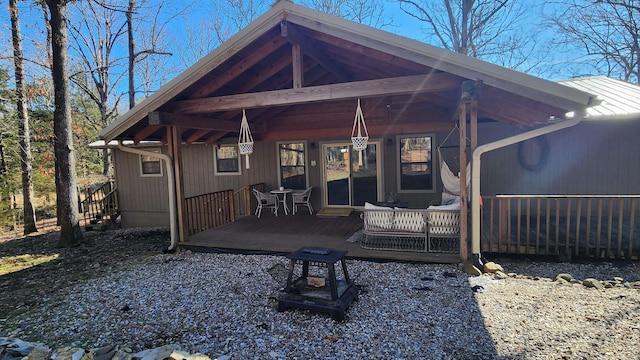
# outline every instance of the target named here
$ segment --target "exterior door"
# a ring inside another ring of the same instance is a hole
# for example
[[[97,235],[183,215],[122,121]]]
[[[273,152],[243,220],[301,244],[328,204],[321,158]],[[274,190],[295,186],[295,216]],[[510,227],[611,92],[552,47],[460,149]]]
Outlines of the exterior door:
[[[379,142],[370,142],[365,150],[361,152],[352,149],[352,145],[348,143],[328,144],[323,144],[324,164],[324,203],[328,206],[364,206],[365,201],[373,203],[377,201],[381,187],[380,180]]]

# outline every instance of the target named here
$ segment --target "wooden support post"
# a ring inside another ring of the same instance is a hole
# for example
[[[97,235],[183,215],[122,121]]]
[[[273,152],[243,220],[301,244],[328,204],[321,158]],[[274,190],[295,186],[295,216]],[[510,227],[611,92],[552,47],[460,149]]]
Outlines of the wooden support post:
[[[293,79],[293,88],[302,88],[304,83],[303,72],[303,56],[302,49],[300,44],[292,44],[292,57]]]
[[[182,163],[181,134],[181,129],[176,126],[169,126],[167,129],[167,136],[169,152],[174,162],[175,183],[176,189],[176,202],[177,214],[176,214],[178,225],[179,241],[183,243],[186,239],[186,223],[185,219],[186,215],[184,211],[184,195],[183,178],[182,176],[183,172],[181,167]]]
[[[468,192],[466,184],[466,162],[466,148],[467,144],[466,135],[467,129],[466,122],[468,110],[468,104],[465,102],[461,102],[459,112],[459,158],[460,180],[460,253],[461,261],[466,262],[468,258]]]

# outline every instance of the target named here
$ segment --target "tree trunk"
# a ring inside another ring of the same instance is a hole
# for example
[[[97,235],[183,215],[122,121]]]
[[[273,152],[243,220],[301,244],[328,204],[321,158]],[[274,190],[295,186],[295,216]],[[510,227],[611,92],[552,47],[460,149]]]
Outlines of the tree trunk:
[[[72,129],[70,87],[68,73],[68,45],[66,7],[67,0],[47,0],[51,17],[53,66],[52,70],[54,89],[55,106],[54,117],[54,144],[56,159],[56,179],[59,186],[57,194],[60,218],[58,219],[61,228],[58,246],[65,247],[76,245],[84,241],[79,222],[78,195],[75,153],[72,136]]]
[[[24,235],[37,232],[34,202],[34,195],[32,177],[32,169],[29,118],[26,106],[26,96],[24,80],[24,71],[22,57],[23,56],[17,0],[10,0],[9,3],[11,18],[13,48],[14,56],[14,63],[16,87],[16,101],[17,113],[19,121],[19,127],[18,131],[20,147],[22,187],[23,197]]]
[[[129,0],[128,9],[126,13],[128,34],[128,61],[129,97],[129,108],[132,109],[135,105],[135,81],[134,76],[135,56],[135,46],[133,30],[133,14],[135,7],[135,0]]]

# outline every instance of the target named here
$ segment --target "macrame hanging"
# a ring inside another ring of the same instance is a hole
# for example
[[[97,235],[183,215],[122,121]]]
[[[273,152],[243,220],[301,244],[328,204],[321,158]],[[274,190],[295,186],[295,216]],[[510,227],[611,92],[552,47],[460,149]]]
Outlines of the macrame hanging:
[[[363,162],[362,151],[366,149],[368,140],[369,137],[360,103],[360,99],[358,99],[358,103],[356,111],[352,133],[351,137],[353,146],[353,149],[359,151],[359,165],[362,166]],[[364,135],[362,131],[362,130],[364,130]]]
[[[249,159],[249,155],[253,153],[253,148],[254,142],[250,130],[244,108],[243,113],[240,130],[238,142],[238,146],[240,155],[245,155],[245,159],[246,169],[250,169]]]

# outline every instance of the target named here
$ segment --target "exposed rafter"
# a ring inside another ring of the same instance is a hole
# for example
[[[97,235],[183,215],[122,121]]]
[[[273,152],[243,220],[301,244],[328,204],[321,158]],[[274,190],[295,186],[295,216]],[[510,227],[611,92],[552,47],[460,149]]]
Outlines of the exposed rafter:
[[[245,57],[241,60],[234,64],[234,67],[225,72],[223,76],[218,76],[207,84],[201,87],[190,96],[190,98],[200,98],[208,96],[244,72],[248,69],[262,60],[268,55],[272,53],[288,42],[284,38],[276,37],[261,46],[251,53],[251,55]]]

